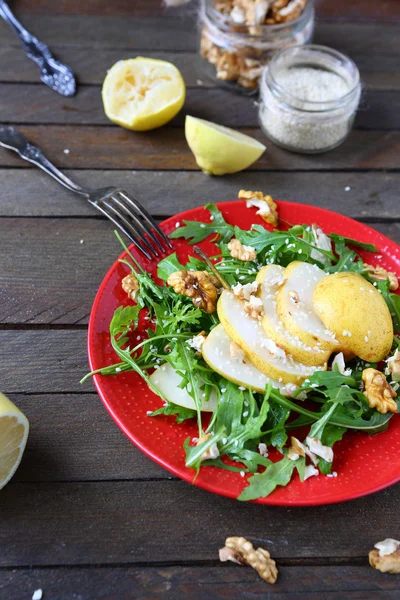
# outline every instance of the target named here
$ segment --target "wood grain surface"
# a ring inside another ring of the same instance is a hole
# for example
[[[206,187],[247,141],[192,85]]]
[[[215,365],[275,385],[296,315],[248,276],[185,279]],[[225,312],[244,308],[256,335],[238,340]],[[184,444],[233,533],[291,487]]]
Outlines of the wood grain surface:
[[[370,569],[366,556],[377,540],[399,536],[398,485],[368,497],[339,505],[296,509],[256,506],[217,497],[176,479],[137,450],[111,420],[89,380],[81,386],[79,380],[88,370],[86,343],[88,316],[100,282],[120,251],[109,224],[89,206],[14,154],[0,149],[0,388],[26,413],[32,428],[22,463],[11,483],[0,492],[0,599],[29,600],[36,589],[43,588],[43,600],[213,599],[340,600],[398,599],[400,592],[399,579]],[[198,56],[196,2],[168,10],[161,0],[35,0],[15,0],[11,7],[31,31],[49,44],[57,57],[71,65],[80,83],[75,99],[61,98],[39,83],[37,67],[25,57],[14,34],[0,21],[0,122],[15,125],[52,160],[78,182],[92,187],[117,184],[137,196],[158,220],[210,201],[234,200],[240,188],[261,189],[275,197],[325,207],[367,223],[400,243],[400,3],[396,0],[316,0],[317,23],[314,41],[343,51],[358,63],[363,83],[363,98],[353,131],[343,146],[323,155],[307,156],[285,152],[266,140],[258,127],[256,99],[228,93],[215,85]],[[118,60],[144,54],[174,62],[183,72],[188,91],[184,110],[170,125],[149,133],[135,133],[118,128],[104,117],[101,100],[101,85],[107,69]],[[266,143],[268,150],[248,171],[224,178],[208,177],[200,172],[185,141],[183,125],[186,112],[232,126]],[[228,535],[244,535],[276,557],[281,572],[276,586],[267,586],[252,569],[218,563],[218,550]]]

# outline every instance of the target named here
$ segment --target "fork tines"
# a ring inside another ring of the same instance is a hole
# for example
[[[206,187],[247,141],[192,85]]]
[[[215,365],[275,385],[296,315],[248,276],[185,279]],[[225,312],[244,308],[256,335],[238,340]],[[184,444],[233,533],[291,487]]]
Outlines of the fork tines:
[[[146,257],[149,261],[155,257],[158,258],[161,254],[173,248],[170,241],[154,220],[139,202],[124,191],[117,189],[96,203],[97,208],[103,212],[135,245]]]

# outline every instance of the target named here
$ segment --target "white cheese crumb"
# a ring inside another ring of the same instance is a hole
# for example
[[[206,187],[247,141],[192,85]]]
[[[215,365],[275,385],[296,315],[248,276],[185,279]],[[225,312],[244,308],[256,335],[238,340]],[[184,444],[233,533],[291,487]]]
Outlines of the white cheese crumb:
[[[116,372],[120,372],[121,370],[121,368],[120,367],[116,367],[115,370]]]
[[[178,228],[180,227],[180,222],[176,222],[175,227]]]
[[[252,294],[256,293],[258,289],[259,284],[255,281],[244,285],[239,283],[232,288],[233,293],[236,297],[240,297],[245,300],[249,300]]]
[[[146,415],[148,415],[148,416],[152,414],[152,411],[146,411]]]
[[[343,352],[340,352],[340,353],[336,355],[332,363],[332,371],[334,371],[336,365],[338,368],[339,373],[343,375],[348,376],[352,374],[352,370],[350,368],[346,369]]]
[[[265,443],[259,443],[258,448],[259,454],[265,457],[268,457],[268,453],[267,446]]]
[[[202,346],[206,339],[205,335],[199,334],[187,341],[188,345],[192,348],[198,352],[201,352]]]
[[[308,465],[305,467],[304,474],[304,481],[313,476],[318,476],[319,474],[319,472],[317,468],[312,465]]]
[[[379,550],[379,556],[382,557],[389,555],[395,552],[400,546],[400,541],[390,538],[388,538],[384,540],[375,544],[374,547]]]
[[[306,442],[311,452],[316,455],[322,458],[327,462],[333,462],[333,458],[334,454],[332,448],[327,446],[324,446],[319,438],[313,437],[315,438],[307,437]]]
[[[246,476],[245,475],[245,472],[244,471],[240,471],[241,478],[242,477]]]
[[[43,592],[42,589],[38,589],[33,593],[32,598],[32,600],[41,600],[43,596]]]

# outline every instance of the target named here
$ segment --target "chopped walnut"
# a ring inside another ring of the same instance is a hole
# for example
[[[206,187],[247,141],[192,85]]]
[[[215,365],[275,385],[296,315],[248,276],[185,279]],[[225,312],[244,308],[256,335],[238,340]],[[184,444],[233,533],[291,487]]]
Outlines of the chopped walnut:
[[[399,288],[399,282],[397,276],[393,272],[389,272],[382,267],[369,265],[371,264],[364,263],[364,272],[368,274],[370,278],[376,281],[385,281],[388,277],[389,281],[389,288],[392,292]]]
[[[255,569],[262,579],[269,583],[273,584],[277,581],[278,572],[275,561],[270,556],[269,552],[261,548],[255,549],[251,542],[242,537],[230,537],[226,539],[224,548],[220,549],[219,554],[220,562],[231,561],[243,565],[248,565]]]
[[[246,313],[252,318],[257,319],[262,315],[263,311],[263,303],[261,299],[251,294],[249,301],[244,301],[244,309]]]
[[[230,356],[232,360],[238,362],[243,363],[245,359],[245,353],[241,347],[237,344],[231,340],[230,345]]]
[[[239,283],[235,285],[232,289],[234,296],[241,300],[249,300],[251,295],[257,293],[259,285],[258,282],[255,281],[250,283],[243,285]]]
[[[278,217],[277,206],[270,195],[264,196],[261,191],[254,192],[252,191],[240,190],[238,196],[239,199],[246,200],[246,204],[247,208],[254,207],[258,208],[257,213],[268,223],[274,226],[278,226]]]
[[[387,572],[392,574],[396,574],[400,573],[400,542],[389,538],[375,544],[375,549],[369,552],[369,562],[372,567],[383,572]]]
[[[394,355],[387,360],[387,367],[389,372],[393,377],[396,380],[400,378],[400,352],[397,348],[394,354]]]
[[[205,450],[201,456],[200,461],[202,462],[206,460],[213,459],[217,458],[219,455],[219,451],[216,443],[214,443],[206,450]],[[205,433],[197,440],[196,445],[197,446],[204,442],[211,437],[211,433],[205,434]]]
[[[231,256],[245,262],[250,262],[255,260],[257,255],[256,251],[252,246],[243,245],[240,241],[236,239],[232,239],[228,244],[228,248],[230,252]]]
[[[187,341],[187,344],[197,352],[200,353],[202,352],[202,346],[206,339],[207,335],[205,331],[202,331],[202,332],[198,334],[192,338]]]
[[[389,411],[393,412],[397,412],[397,404],[394,400],[397,394],[394,390],[388,383],[384,375],[378,370],[371,368],[366,368],[362,374],[362,379],[364,383],[364,393],[367,398],[369,406],[372,408],[376,408],[378,412],[384,414]]]
[[[295,461],[300,457],[308,456],[314,465],[318,465],[318,459],[314,453],[304,444],[297,439],[296,437],[292,436],[291,439],[291,444],[289,448],[288,455],[288,459]]]
[[[140,286],[137,278],[135,274],[131,273],[122,279],[122,287],[123,289],[131,300],[136,301],[137,296]]]
[[[304,9],[307,2],[307,0],[291,0],[289,3],[287,0],[283,0],[280,4],[284,4],[281,8],[273,7],[272,13],[276,23],[283,23],[294,20],[300,16]]]
[[[288,292],[289,298],[294,304],[298,304],[300,302],[300,298],[298,293],[294,290],[291,290]]]
[[[210,314],[215,311],[216,307],[218,292],[218,288],[220,284],[217,278],[205,271],[187,271],[183,270],[172,273],[167,280],[167,284],[174,288],[175,292],[186,296],[192,299],[193,304]]]

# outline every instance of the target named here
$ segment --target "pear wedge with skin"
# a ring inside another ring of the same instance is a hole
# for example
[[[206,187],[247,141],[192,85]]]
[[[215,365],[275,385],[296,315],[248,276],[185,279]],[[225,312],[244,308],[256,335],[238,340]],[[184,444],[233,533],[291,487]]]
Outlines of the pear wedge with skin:
[[[168,401],[174,404],[191,409],[196,410],[194,399],[190,395],[187,390],[179,387],[183,379],[169,363],[165,363],[151,374],[149,378],[153,384],[157,387]],[[216,395],[213,390],[208,401],[203,400],[201,410],[204,412],[213,412],[216,407]],[[199,388],[198,393],[199,397],[202,398],[203,391]]]
[[[258,369],[273,379],[285,384],[290,383],[299,385],[317,370],[324,370],[324,367],[316,367],[308,366],[293,359],[291,355],[285,353],[282,349],[278,348],[271,338],[267,337],[259,320],[251,317],[246,313],[244,302],[238,299],[229,290],[224,290],[219,299],[217,306],[218,315],[223,326],[229,337],[244,350],[246,358]]]
[[[339,349],[339,344],[333,333],[327,329],[315,311],[313,305],[313,293],[316,286],[327,274],[321,269],[315,265],[299,261],[294,261],[287,266],[284,272],[285,281],[276,294],[278,316],[284,327],[295,337],[308,346],[312,347],[316,346],[323,350],[331,352]]]
[[[233,343],[221,324],[211,330],[202,346],[202,354],[204,359],[211,368],[222,376],[236,384],[253,390],[257,392],[263,393],[267,384],[271,382],[274,388],[279,389],[283,395],[289,396],[296,389],[291,389],[276,380],[272,379],[259,370],[251,363],[244,358],[243,360],[231,356],[231,344]]]
[[[258,273],[256,280],[259,284],[258,296],[263,302],[263,308],[264,314],[262,319],[262,323],[265,333],[269,337],[281,348],[287,353],[292,355],[295,359],[305,364],[314,366],[326,364],[331,352],[322,349],[316,345],[312,347],[301,341],[298,336],[294,336],[285,328],[278,315],[277,310],[276,295],[280,287],[284,282],[284,268],[278,265],[271,264],[262,268]]]

